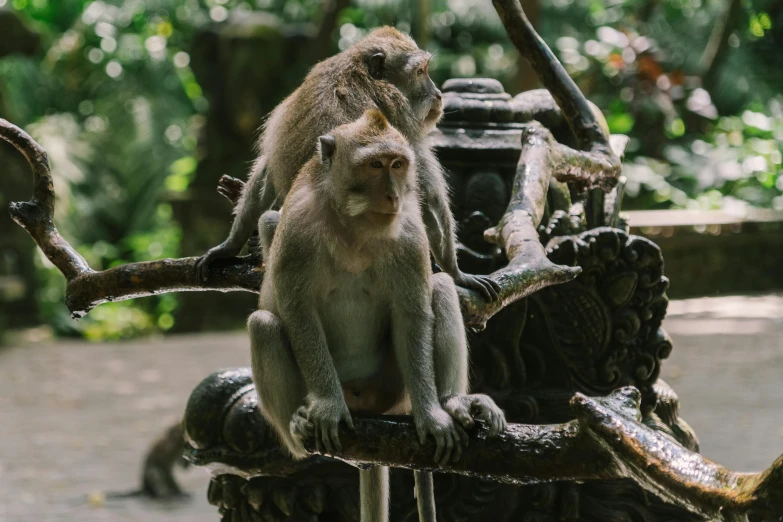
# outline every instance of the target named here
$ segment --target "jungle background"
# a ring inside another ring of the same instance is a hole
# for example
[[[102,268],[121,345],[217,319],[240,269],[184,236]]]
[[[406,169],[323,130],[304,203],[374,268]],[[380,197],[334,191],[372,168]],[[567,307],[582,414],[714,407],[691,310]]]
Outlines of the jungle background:
[[[431,73],[437,85],[452,77],[488,76],[499,79],[511,94],[539,86],[534,74],[511,46],[489,0],[126,0],[0,0],[0,115],[29,131],[49,152],[55,174],[58,227],[96,270],[132,261],[201,254],[222,240],[230,224],[230,204],[215,194],[216,181],[223,173],[244,179],[253,154],[253,142],[264,115],[297,86],[312,64],[352,44],[374,26],[389,24],[411,33],[421,46],[436,53]],[[783,97],[777,88],[783,81],[783,3],[775,0],[524,0],[525,11],[585,94],[603,110],[612,132],[632,136],[625,164],[627,209],[783,209]],[[80,336],[91,340],[120,339],[161,332],[239,327],[254,303],[253,295],[170,295],[103,305],[76,324],[64,309],[64,278],[35,250],[32,240],[2,212],[0,216],[0,327],[46,324],[58,336]],[[30,177],[20,156],[5,144],[1,149],[0,206],[30,197]]]

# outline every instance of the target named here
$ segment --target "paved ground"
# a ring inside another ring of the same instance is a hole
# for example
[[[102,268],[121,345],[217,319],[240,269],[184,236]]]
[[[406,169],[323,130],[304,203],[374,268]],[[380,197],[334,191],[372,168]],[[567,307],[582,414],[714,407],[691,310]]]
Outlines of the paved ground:
[[[93,506],[83,500],[89,492],[131,489],[136,483],[140,461],[147,443],[182,411],[189,392],[202,378],[215,369],[248,364],[247,342],[243,333],[173,337],[165,339],[94,345],[79,342],[33,343],[23,341],[0,351],[0,522],[101,521],[190,522],[217,521],[216,512],[203,498],[208,477],[199,469],[181,473],[182,484],[194,494],[190,500],[171,504],[150,503],[135,499],[113,500]],[[704,455],[737,470],[755,470],[768,466],[783,450],[783,297],[763,297],[673,302],[666,325],[675,342],[675,351],[664,367],[663,377],[678,391],[684,416],[700,435]]]

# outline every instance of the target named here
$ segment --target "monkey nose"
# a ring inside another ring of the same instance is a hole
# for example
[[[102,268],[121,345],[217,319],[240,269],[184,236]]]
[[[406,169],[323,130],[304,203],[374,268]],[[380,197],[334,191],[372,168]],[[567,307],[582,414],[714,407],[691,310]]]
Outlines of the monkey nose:
[[[442,100],[442,94],[440,90],[436,89],[435,91],[435,95],[436,99],[441,100]]]
[[[387,199],[392,208],[394,212],[397,212],[399,208],[399,197],[395,195],[387,195]]]

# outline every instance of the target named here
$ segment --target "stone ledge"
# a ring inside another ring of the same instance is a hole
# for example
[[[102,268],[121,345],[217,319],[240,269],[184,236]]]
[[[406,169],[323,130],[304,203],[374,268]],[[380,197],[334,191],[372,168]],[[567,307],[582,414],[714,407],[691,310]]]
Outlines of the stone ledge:
[[[631,232],[652,240],[661,248],[665,260],[666,274],[672,283],[667,293],[673,299],[732,294],[742,294],[773,291],[783,289],[783,273],[780,269],[780,261],[783,256],[783,212],[763,209],[752,209],[743,215],[719,211],[666,210],[662,211],[634,211],[625,213],[631,226]]]

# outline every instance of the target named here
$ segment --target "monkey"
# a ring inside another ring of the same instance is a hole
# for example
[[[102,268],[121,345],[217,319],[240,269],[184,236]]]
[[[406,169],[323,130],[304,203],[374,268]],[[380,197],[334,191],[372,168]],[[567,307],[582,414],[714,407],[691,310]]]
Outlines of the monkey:
[[[165,430],[152,444],[146,455],[143,468],[140,488],[127,492],[109,492],[104,495],[106,499],[114,499],[140,497],[159,499],[189,496],[186,492],[182,491],[174,478],[173,469],[176,464],[184,468],[190,465],[183,457],[184,445],[184,438],[181,422],[177,422]]]
[[[455,227],[449,204],[448,188],[442,168],[429,144],[428,134],[442,117],[442,96],[427,72],[432,54],[419,49],[413,39],[389,26],[374,30],[350,48],[315,65],[298,88],[274,109],[263,125],[258,147],[260,152],[235,211],[235,218],[228,238],[202,256],[196,264],[195,274],[198,281],[206,281],[209,266],[214,260],[236,256],[251,235],[262,213],[284,200],[301,168],[313,155],[318,137],[335,127],[354,121],[370,108],[379,109],[413,146],[424,221],[434,259],[445,272],[451,275],[457,285],[478,291],[488,300],[497,300],[500,286],[488,277],[465,274],[459,268],[457,261]],[[569,270],[549,263],[550,268]]]
[[[259,309],[248,317],[252,369],[261,411],[294,459],[307,457],[302,440],[313,437],[318,452],[341,452],[338,425],[353,429],[351,413],[392,414],[412,413],[420,443],[432,435],[436,441],[435,461],[441,465],[460,458],[468,430],[477,418],[488,425],[491,437],[506,429],[505,415],[489,396],[468,393],[468,352],[466,336],[454,280],[445,273],[433,274],[429,260],[429,246],[420,207],[414,150],[378,109],[367,110],[357,121],[336,127],[317,139],[316,151],[297,176],[279,211],[266,211],[260,219],[259,229],[266,268],[259,299]],[[388,516],[388,468],[378,467],[360,471],[361,521],[386,521]],[[432,478],[424,473],[416,473],[417,484]]]

